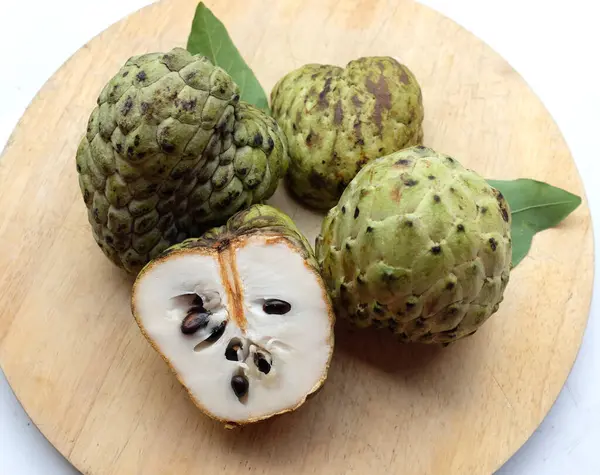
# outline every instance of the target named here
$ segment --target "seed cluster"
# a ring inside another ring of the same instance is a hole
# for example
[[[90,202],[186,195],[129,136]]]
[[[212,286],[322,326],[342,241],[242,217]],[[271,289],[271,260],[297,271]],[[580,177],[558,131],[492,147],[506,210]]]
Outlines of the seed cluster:
[[[232,338],[226,348],[225,353],[225,358],[230,361],[234,361],[245,362],[252,361],[260,373],[267,375],[271,372],[273,362],[271,356],[265,349],[259,348],[256,344],[245,338]],[[243,370],[238,369],[232,377],[231,382],[232,389],[236,395],[240,399],[246,395],[249,389],[249,381]]]
[[[189,309],[185,318],[182,320],[180,328],[182,333],[186,335],[194,335],[200,330],[207,328],[210,321],[211,312],[204,307],[204,303],[201,297],[196,295],[193,300],[192,305]],[[217,341],[223,334],[227,325],[227,321],[223,319],[219,324],[215,325],[205,338],[204,342],[213,343]]]

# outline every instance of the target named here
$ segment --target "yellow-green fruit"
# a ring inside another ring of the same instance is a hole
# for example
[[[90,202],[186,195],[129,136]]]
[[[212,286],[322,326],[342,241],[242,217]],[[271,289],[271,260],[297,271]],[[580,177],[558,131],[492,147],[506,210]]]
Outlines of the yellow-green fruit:
[[[134,274],[169,246],[224,222],[237,211],[268,198],[273,194],[289,163],[286,140],[274,119],[249,104],[239,101],[239,88],[225,71],[214,65],[205,57],[176,48],[166,53],[152,53],[130,58],[102,90],[77,152],[77,168],[80,185],[95,239],[106,255],[117,265]]]
[[[339,202],[327,215],[316,243],[316,254],[338,316],[347,318],[360,326],[387,327],[406,341],[430,343],[449,343],[475,332],[498,308],[508,281],[511,265],[511,216],[509,206],[500,192],[492,187],[478,174],[465,168],[455,159],[419,145],[388,155],[372,162],[362,169],[346,189]]]
[[[364,57],[352,61],[344,68],[329,65],[309,64],[289,73],[278,81],[271,93],[273,115],[280,125],[288,140],[291,163],[287,177],[289,188],[304,203],[317,209],[328,209],[335,205],[344,189],[360,169],[371,160],[410,146],[420,144],[423,137],[422,124],[424,116],[421,89],[413,73],[404,65],[389,57]]]

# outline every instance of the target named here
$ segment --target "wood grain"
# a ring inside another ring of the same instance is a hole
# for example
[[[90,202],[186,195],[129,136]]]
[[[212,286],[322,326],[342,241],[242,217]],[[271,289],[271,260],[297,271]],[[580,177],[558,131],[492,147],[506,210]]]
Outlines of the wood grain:
[[[297,412],[237,431],[227,431],[198,412],[166,366],[140,334],[129,311],[131,281],[102,255],[91,235],[76,178],[75,150],[100,89],[131,55],[185,44],[196,2],[179,0],[155,4],[121,21],[85,45],[48,81],[29,107],[10,140],[0,163],[0,362],[24,408],[47,437],[82,472],[97,475],[251,473],[270,474],[488,474],[498,468],[534,431],[553,403],[574,361],[586,323],[591,294],[593,253],[591,224],[587,202],[558,227],[536,236],[530,255],[513,272],[501,310],[474,336],[446,349],[398,344],[387,333],[354,330],[340,321],[336,328],[337,345],[328,381],[323,390]],[[222,20],[267,91],[288,71],[309,61],[338,64],[363,55],[395,55],[410,66],[422,84],[426,111],[425,144],[454,156],[486,176],[501,179],[533,177],[583,195],[581,180],[560,132],[544,107],[512,67],[480,41],[440,14],[407,0],[302,1],[216,0],[207,3]],[[320,219],[296,205],[281,188],[272,201],[292,215],[312,240]]]

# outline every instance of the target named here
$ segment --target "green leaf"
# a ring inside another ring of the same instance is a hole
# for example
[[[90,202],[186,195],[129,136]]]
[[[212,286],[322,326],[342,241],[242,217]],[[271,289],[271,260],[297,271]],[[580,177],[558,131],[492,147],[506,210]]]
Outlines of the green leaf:
[[[230,75],[240,88],[240,99],[254,105],[270,114],[267,96],[262,87],[251,69],[246,63],[231,39],[224,25],[202,1],[197,6],[187,44],[187,50],[193,54],[200,54],[209,58],[213,64],[218,65]]]
[[[517,266],[527,254],[531,246],[533,236],[539,232],[557,225],[581,204],[581,197],[539,181],[528,179],[518,179],[513,181],[488,180],[489,183],[503,194],[511,208],[512,224],[511,230],[513,250],[512,257],[513,268]]]

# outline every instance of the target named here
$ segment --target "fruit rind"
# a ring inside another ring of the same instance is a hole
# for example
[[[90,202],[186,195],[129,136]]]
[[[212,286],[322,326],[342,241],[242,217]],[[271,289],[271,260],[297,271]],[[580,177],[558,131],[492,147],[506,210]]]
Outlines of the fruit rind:
[[[403,340],[427,343],[448,343],[473,333],[499,308],[510,274],[512,250],[510,209],[502,194],[476,173],[463,167],[458,161],[449,156],[418,145],[375,160],[364,167],[346,189],[337,205],[328,212],[316,241],[316,255],[338,316],[349,319],[359,326],[387,327]]]
[[[165,53],[151,53],[130,58],[101,91],[76,154],[76,161],[80,187],[95,240],[109,259],[130,273],[137,273],[141,267],[169,246],[224,222],[238,210],[268,199],[287,170],[289,162],[286,139],[275,120],[253,106],[239,100],[239,89],[226,72],[203,56],[192,55],[179,47]]]
[[[330,65],[308,64],[288,73],[277,82],[271,93],[273,115],[279,123],[287,138],[291,162],[286,179],[289,189],[303,202],[313,208],[328,209],[335,205],[344,189],[360,169],[371,160],[409,146],[420,144],[423,138],[422,124],[424,116],[421,89],[413,71],[390,56],[361,57],[349,62],[345,68]]]

